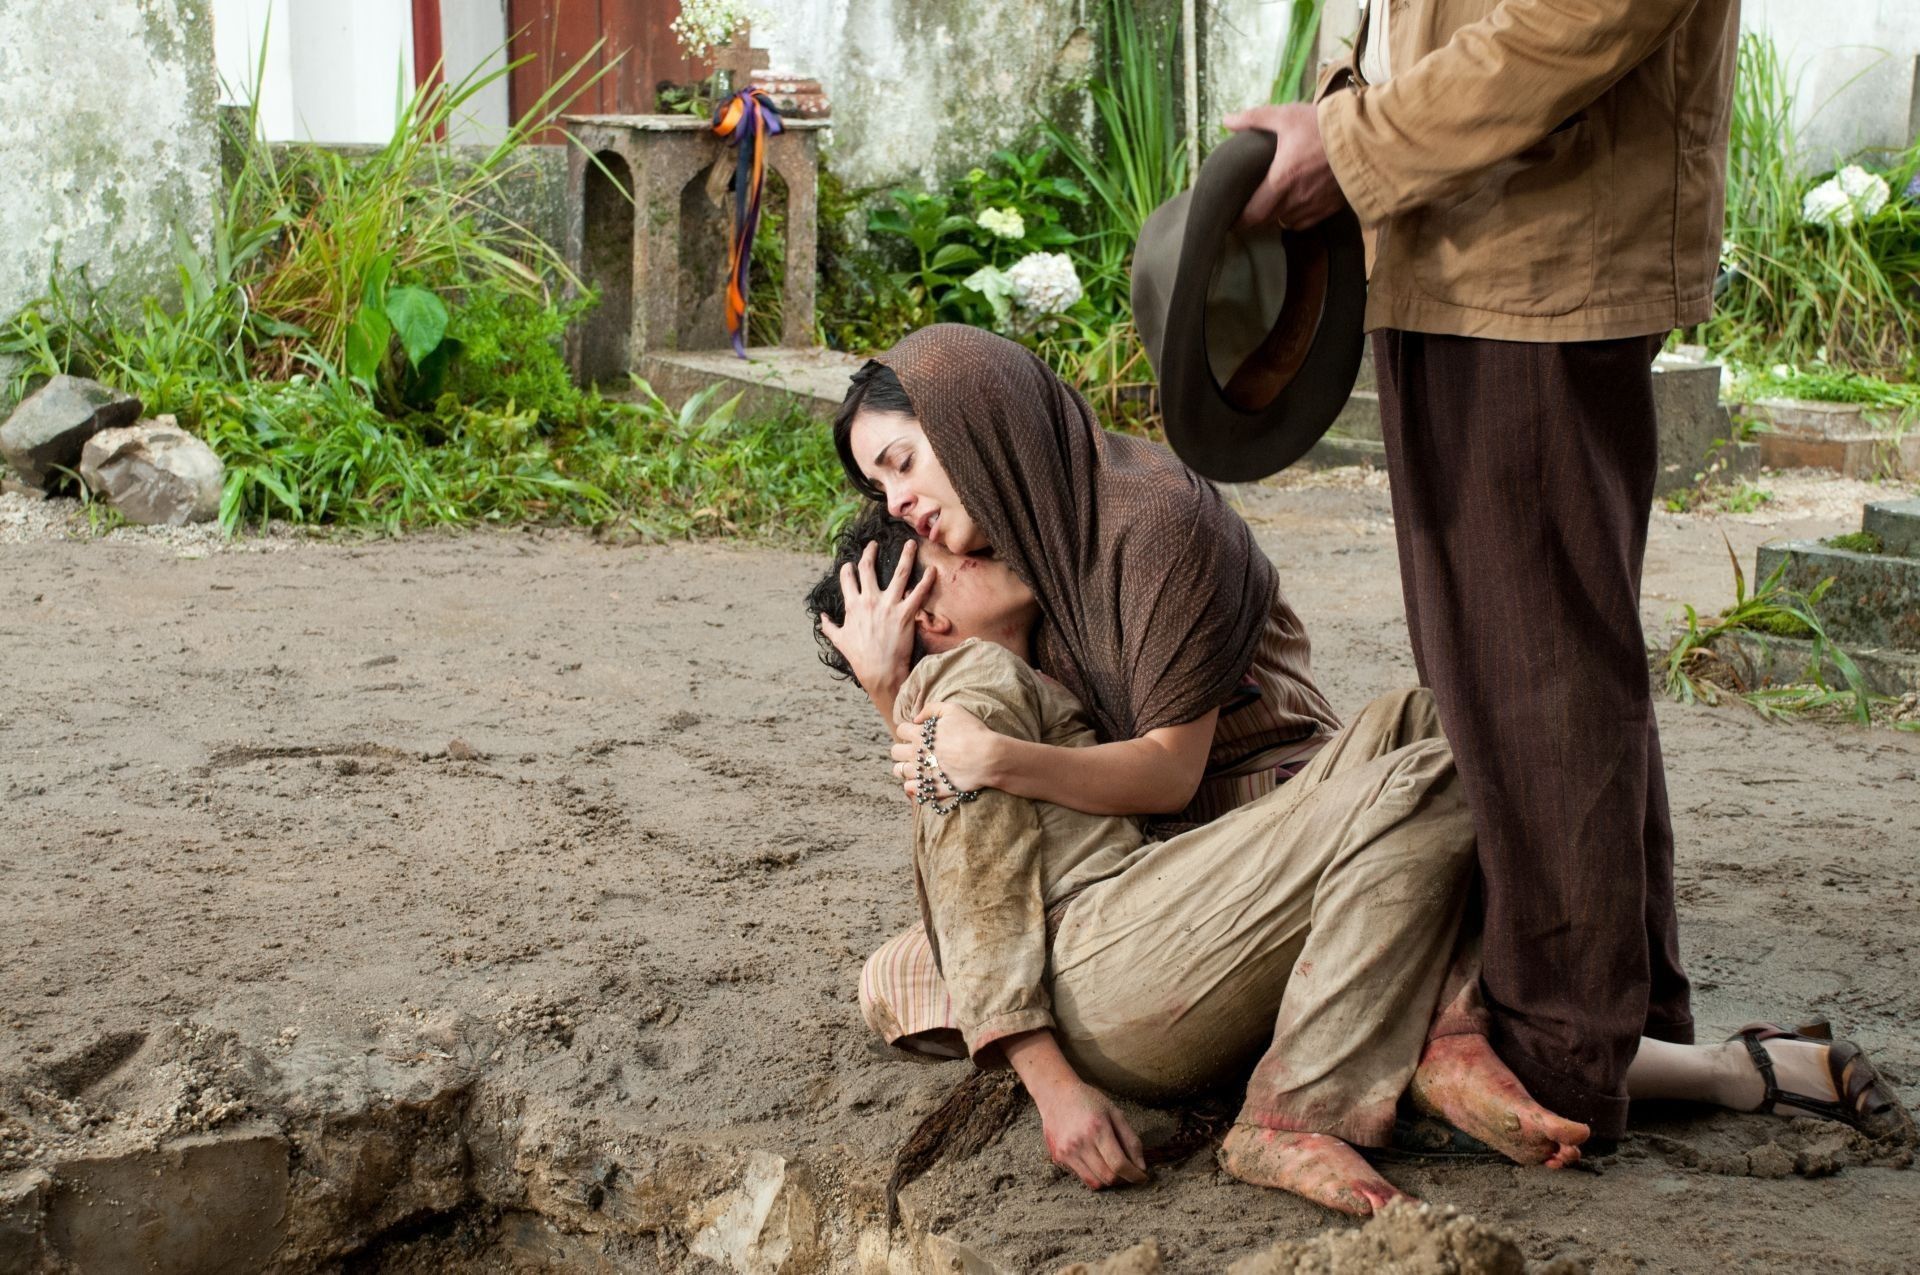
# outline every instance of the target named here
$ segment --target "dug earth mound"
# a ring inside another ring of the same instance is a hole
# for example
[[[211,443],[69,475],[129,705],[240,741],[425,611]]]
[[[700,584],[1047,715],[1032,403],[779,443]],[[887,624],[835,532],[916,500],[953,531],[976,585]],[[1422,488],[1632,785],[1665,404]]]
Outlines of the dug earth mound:
[[[1578,1172],[1386,1165],[1388,1177],[1437,1206],[1418,1223],[1352,1228],[1293,1198],[1234,1184],[1179,1113],[1136,1113],[1168,1155],[1145,1188],[1093,1196],[1047,1163],[1030,1109],[969,1153],[944,1157],[900,1192],[900,1226],[885,1225],[894,1155],[965,1074],[964,1065],[904,1063],[868,1043],[853,990],[864,955],[914,917],[905,821],[870,707],[816,665],[798,599],[822,560],[768,549],[614,547],[570,534],[495,533],[364,542],[265,541],[213,552],[203,538],[120,531],[108,539],[12,543],[0,593],[9,704],[0,718],[1,859],[0,1272],[58,1269],[964,1271],[1091,1269],[1149,1238],[1157,1270],[1330,1270],[1400,1233],[1411,1271],[1483,1233],[1509,1241],[1527,1269],[1911,1268],[1920,1181],[1903,1160],[1815,1122],[1647,1111],[1617,1153]],[[1916,736],[1766,724],[1743,712],[1661,705],[1674,801],[1685,941],[1704,1038],[1754,1019],[1825,1013],[1904,1083],[1920,1077],[1920,879]],[[1315,638],[1316,666],[1341,710],[1410,681],[1384,486],[1356,477],[1252,492],[1247,509]],[[1648,619],[1727,591],[1719,526],[1656,515],[1646,598]],[[1785,526],[1728,525],[1743,559],[1766,536],[1828,536],[1858,520],[1858,504]]]

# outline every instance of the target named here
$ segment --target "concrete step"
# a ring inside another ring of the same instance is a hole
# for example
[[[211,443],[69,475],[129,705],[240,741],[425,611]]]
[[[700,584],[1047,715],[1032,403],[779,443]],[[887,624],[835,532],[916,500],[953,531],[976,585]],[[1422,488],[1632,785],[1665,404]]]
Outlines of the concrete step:
[[[677,411],[694,394],[714,383],[724,387],[715,395],[715,406],[737,393],[743,396],[736,415],[740,420],[775,416],[796,408],[818,422],[830,421],[846,395],[851,375],[866,363],[864,358],[821,348],[750,347],[745,361],[728,351],[653,351],[642,356],[639,375],[668,406]]]
[[[1752,687],[1810,682],[1813,646],[1811,640],[1738,631],[1728,635],[1740,657],[1747,662],[1740,672]],[[1899,697],[1920,692],[1920,653],[1883,648],[1848,646],[1847,651],[1870,690],[1878,694]],[[1838,667],[1829,658],[1820,670],[1821,681],[1832,690],[1844,690],[1848,686]]]
[[[1920,476],[1920,430],[1903,429],[1895,413],[1862,405],[1791,400],[1765,400],[1742,407],[1742,415],[1767,427],[1758,437],[1764,463],[1773,468],[1825,468],[1856,479],[1892,478],[1899,479]]]
[[[1848,551],[1817,541],[1790,541],[1760,547],[1756,560],[1756,580],[1765,580],[1785,562],[1784,585],[1806,595],[1830,576],[1835,581],[1815,609],[1829,637],[1847,648],[1885,648],[1920,653],[1920,559]]]

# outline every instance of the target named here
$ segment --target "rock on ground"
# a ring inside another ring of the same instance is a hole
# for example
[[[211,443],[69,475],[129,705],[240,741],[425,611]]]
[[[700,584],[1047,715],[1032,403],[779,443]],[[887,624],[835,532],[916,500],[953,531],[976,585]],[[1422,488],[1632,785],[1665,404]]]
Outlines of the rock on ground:
[[[0,428],[0,454],[27,485],[45,490],[58,478],[57,469],[77,466],[85,442],[98,432],[135,422],[142,410],[141,400],[85,378],[58,375],[21,402]]]
[[[178,427],[171,415],[103,431],[85,441],[78,470],[89,491],[132,522],[142,525],[178,526],[211,520],[218,515],[224,478],[224,464],[208,445]]]
[[[1357,1228],[1326,1231],[1309,1239],[1283,1242],[1231,1265],[1229,1275],[1509,1275],[1526,1275],[1528,1264],[1515,1242],[1505,1234],[1451,1208],[1396,1202]],[[1554,1275],[1570,1275],[1582,1265],[1554,1263]]]

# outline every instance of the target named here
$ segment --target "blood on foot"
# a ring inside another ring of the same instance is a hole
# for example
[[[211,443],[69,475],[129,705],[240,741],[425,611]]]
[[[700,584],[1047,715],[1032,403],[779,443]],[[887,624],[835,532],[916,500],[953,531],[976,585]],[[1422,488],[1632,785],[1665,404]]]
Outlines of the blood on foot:
[[[1224,1141],[1218,1156],[1221,1166],[1232,1176],[1255,1185],[1290,1191],[1323,1206],[1352,1216],[1367,1217],[1395,1199],[1414,1199],[1379,1175],[1353,1147],[1330,1135],[1275,1130],[1247,1124],[1236,1124]]]
[[[1452,1035],[1428,1041],[1408,1091],[1418,1110],[1444,1119],[1521,1164],[1562,1168],[1579,1160],[1579,1146],[1591,1134],[1587,1126],[1559,1116],[1536,1103],[1482,1035]]]

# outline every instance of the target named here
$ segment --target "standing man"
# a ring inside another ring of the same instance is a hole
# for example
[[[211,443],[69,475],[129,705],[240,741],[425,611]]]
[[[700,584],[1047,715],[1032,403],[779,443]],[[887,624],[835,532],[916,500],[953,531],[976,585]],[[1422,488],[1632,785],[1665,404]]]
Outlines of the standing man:
[[[1486,902],[1483,982],[1495,1048],[1541,1104],[1613,1140],[1625,1127],[1625,1075],[1641,1035],[1687,1044],[1694,1028],[1676,941],[1671,829],[1637,601],[1657,460],[1650,364],[1668,330],[1708,318],[1721,241],[1730,93],[1738,34],[1738,0],[1369,0],[1352,58],[1324,78],[1316,106],[1256,106],[1225,121],[1277,135],[1273,167],[1245,216],[1306,228],[1347,203],[1374,237],[1368,301],[1410,637],[1422,681],[1434,691],[1475,815]]]

